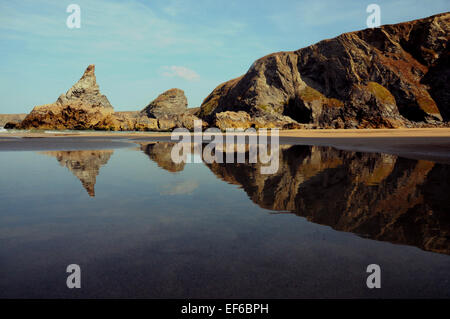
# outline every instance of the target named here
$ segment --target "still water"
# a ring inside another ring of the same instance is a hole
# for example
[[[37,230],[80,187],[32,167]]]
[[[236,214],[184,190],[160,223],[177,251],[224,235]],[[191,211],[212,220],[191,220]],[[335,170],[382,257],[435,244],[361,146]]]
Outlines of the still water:
[[[0,152],[0,297],[64,298],[245,298],[450,297],[450,165],[407,159],[385,154],[340,151],[332,148],[296,145],[280,147],[278,173],[271,175],[261,175],[260,164],[210,164],[200,163],[176,164],[171,161],[170,153],[173,143],[143,143],[138,147],[98,150]],[[70,263],[81,266],[81,289],[68,289],[66,268]],[[366,267],[377,263],[381,268],[381,289],[368,289]]]

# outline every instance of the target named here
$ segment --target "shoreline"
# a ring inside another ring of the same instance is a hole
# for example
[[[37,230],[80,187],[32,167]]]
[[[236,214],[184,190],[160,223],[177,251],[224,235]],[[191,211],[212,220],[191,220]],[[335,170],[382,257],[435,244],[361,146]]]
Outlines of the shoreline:
[[[279,130],[280,137],[316,138],[317,137],[336,138],[351,137],[349,138],[362,137],[450,137],[450,128],[445,127],[441,128],[409,128],[387,129],[303,129]],[[0,131],[0,138],[7,137],[87,137],[123,137],[127,138],[132,137],[171,137],[171,132],[134,131],[125,132],[121,131],[50,131],[45,132],[37,131],[33,132],[16,130],[7,132]]]
[[[340,150],[349,151],[376,153],[385,153],[418,160],[428,160],[442,163],[450,164],[450,128],[415,128],[411,129],[355,129],[288,130],[279,131],[280,144],[333,147]],[[52,132],[48,133],[36,132],[23,132],[0,133],[0,151],[68,150],[120,148],[143,142],[170,142],[171,132],[165,132]]]

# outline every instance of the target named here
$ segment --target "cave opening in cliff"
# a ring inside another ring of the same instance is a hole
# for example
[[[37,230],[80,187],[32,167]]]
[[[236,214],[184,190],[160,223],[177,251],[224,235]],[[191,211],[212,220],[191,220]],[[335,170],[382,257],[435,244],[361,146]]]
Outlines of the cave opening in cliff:
[[[296,97],[297,98],[293,98],[289,99],[285,106],[282,114],[290,117],[294,120],[300,123],[311,123],[312,121],[312,113],[311,109],[307,108],[303,102],[303,101]]]
[[[399,113],[407,119],[414,122],[422,122],[426,120],[427,114],[416,104],[418,103],[412,103],[414,104],[409,104],[405,105],[402,107],[399,106]]]

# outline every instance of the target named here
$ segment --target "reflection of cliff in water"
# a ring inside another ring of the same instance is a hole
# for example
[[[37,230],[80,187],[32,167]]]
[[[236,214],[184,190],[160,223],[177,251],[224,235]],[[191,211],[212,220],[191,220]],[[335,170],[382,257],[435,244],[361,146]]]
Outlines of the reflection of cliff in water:
[[[280,168],[276,174],[263,176],[260,172],[260,164],[225,164],[215,163],[207,165],[218,177],[232,184],[240,185],[254,202],[264,208],[277,211],[288,211],[304,217],[313,222],[330,226],[337,230],[351,232],[367,238],[401,244],[413,245],[422,249],[441,253],[450,254],[450,213],[448,213],[450,188],[450,166],[431,162],[406,159],[391,155],[340,151],[330,148],[303,146],[282,147],[280,154]]]
[[[184,170],[185,163],[183,162],[177,164],[172,161],[171,157],[171,153],[172,149],[177,143],[159,142],[155,142],[151,143],[141,143],[141,149],[144,153],[148,155],[151,160],[155,162],[158,166],[170,172],[178,172]]]
[[[229,183],[241,186],[253,202],[263,208],[275,211],[291,212],[306,218],[312,222],[330,226],[337,230],[351,232],[367,238],[401,244],[412,245],[429,251],[450,254],[450,213],[448,213],[450,188],[450,165],[400,158],[393,155],[339,151],[332,148],[301,146],[281,146],[279,156],[280,160],[278,173],[269,175],[261,174],[261,166],[266,164],[233,163],[227,164],[216,163],[206,164],[217,177]],[[95,183],[101,167],[107,163],[113,153],[110,149],[99,151],[49,151],[43,153],[57,159],[61,166],[67,167],[80,181],[90,196],[95,196]],[[175,164],[171,158],[171,151],[175,143],[156,142],[141,144],[141,150],[160,167],[171,172],[179,172],[184,169],[185,163]]]
[[[114,151],[110,150],[98,150],[92,151],[47,151],[42,153],[56,158],[60,165],[69,169],[81,182],[83,186],[91,197],[95,197],[95,191],[96,177],[98,176],[101,166],[106,165]]]

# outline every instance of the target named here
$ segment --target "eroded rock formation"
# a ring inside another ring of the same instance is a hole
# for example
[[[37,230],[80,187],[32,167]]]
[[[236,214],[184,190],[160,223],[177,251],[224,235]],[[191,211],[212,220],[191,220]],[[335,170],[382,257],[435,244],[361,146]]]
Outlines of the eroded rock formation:
[[[148,121],[154,121],[157,126],[157,130],[162,131],[169,131],[178,128],[186,128],[193,131],[195,120],[201,121],[195,114],[196,110],[192,111],[187,108],[188,102],[183,90],[173,88],[161,94],[146,107],[141,112],[141,117],[148,118]]]
[[[174,88],[167,91],[161,94],[146,107],[142,112],[146,114],[148,117],[159,118],[170,115],[183,114],[187,109],[188,102],[183,90],[178,89]]]
[[[6,124],[10,123],[10,126],[15,126],[21,122],[26,116],[26,114],[0,114],[0,127],[5,127],[6,125]]]
[[[235,112],[231,111],[226,111],[215,114],[215,118],[213,122],[213,126],[218,128],[224,131],[231,128],[242,129],[247,129],[251,127],[256,129],[261,128],[282,128],[286,129],[303,128],[300,124],[290,118],[290,117],[272,113],[259,114],[254,116],[250,116],[250,114],[246,112],[242,111]]]
[[[64,94],[59,97],[55,103],[37,106],[19,123],[8,123],[8,128],[31,129],[52,129],[61,130],[65,129],[78,130],[136,131],[170,131],[176,128],[186,128],[193,131],[195,121],[200,119],[195,115],[199,109],[191,110],[187,108],[187,99],[181,89],[170,89],[159,96],[142,111],[114,112],[113,108],[106,97],[100,93],[99,87],[96,81],[94,65],[90,65],[77,83]]]
[[[61,94],[55,103],[35,107],[25,118],[19,125],[19,128],[28,129],[32,128],[47,129],[96,129],[100,124],[113,115],[114,110],[106,97],[100,93],[99,87],[96,81],[94,65],[89,65],[80,80],[69,89],[65,94]]]
[[[443,121],[449,121],[450,112],[449,61],[450,13],[444,13],[427,18],[378,28],[346,33],[293,52],[281,52],[268,55],[254,62],[246,74],[218,86],[204,101],[201,106],[200,117],[212,125],[217,121],[221,123],[224,116],[223,112],[231,111],[236,112],[242,111],[248,113],[251,118],[260,118],[262,126],[270,125],[277,118],[279,128],[294,126],[280,116],[286,116],[298,123],[308,124],[312,127],[337,128],[354,128],[407,127],[440,125]],[[242,114],[240,121],[248,122],[247,116]]]
[[[185,128],[189,130],[194,130],[194,120],[202,121],[195,115],[198,109],[187,109],[187,99],[181,89],[170,89],[159,96],[140,112],[117,112],[103,120],[97,127],[97,129],[116,131],[171,131],[176,128]],[[204,128],[207,123],[203,123]]]

